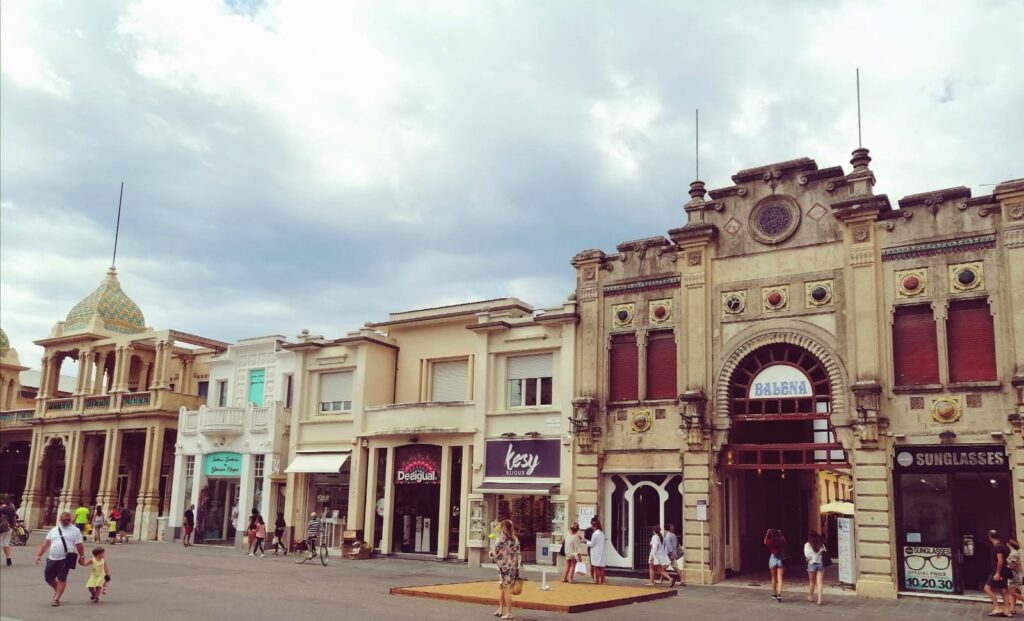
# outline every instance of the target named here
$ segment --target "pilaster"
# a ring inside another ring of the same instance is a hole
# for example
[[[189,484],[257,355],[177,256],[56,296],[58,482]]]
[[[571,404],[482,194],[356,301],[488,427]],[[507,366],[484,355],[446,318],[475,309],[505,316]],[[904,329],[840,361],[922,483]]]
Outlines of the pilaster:
[[[441,468],[442,477],[440,487],[440,494],[439,509],[436,526],[438,535],[437,551],[436,556],[440,559],[446,559],[448,552],[450,531],[449,527],[452,502],[451,494],[452,462],[452,446],[446,445],[442,447]]]

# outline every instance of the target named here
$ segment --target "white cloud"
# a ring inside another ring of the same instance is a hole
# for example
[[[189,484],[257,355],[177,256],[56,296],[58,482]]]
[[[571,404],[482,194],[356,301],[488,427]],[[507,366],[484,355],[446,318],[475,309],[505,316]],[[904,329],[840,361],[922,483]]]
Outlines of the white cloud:
[[[71,83],[53,69],[43,53],[35,47],[34,43],[38,38],[40,26],[25,10],[33,8],[25,1],[8,0],[0,4],[0,11],[4,17],[0,21],[0,71],[17,85],[23,88],[44,93],[50,96],[66,100],[71,97]]]

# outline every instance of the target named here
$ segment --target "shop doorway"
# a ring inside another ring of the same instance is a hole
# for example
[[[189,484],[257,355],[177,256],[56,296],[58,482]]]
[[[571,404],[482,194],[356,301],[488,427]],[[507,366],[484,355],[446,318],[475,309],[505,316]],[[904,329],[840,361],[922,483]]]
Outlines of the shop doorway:
[[[805,349],[787,344],[774,344],[757,349],[746,356],[733,371],[730,388],[730,413],[732,421],[728,444],[723,448],[720,465],[723,476],[725,546],[724,567],[727,575],[767,575],[767,551],[763,543],[767,530],[773,527],[781,530],[787,541],[785,553],[794,565],[802,565],[804,543],[812,529],[830,540],[829,521],[820,516],[820,506],[833,499],[833,490],[825,487],[832,479],[849,481],[849,466],[843,446],[837,442],[830,420],[832,387],[828,374],[820,360]],[[831,477],[818,476],[823,472],[831,473]]]
[[[610,474],[606,483],[606,505],[609,509],[604,525],[611,544],[608,550],[608,566],[646,571],[650,547],[650,541],[655,525],[664,526],[671,523],[676,527],[676,533],[681,532],[683,511],[682,476],[676,473],[658,474]],[[580,524],[581,528],[586,529],[589,525]]]
[[[201,494],[200,505],[203,515],[201,523],[197,525],[202,534],[202,543],[225,545],[233,545],[235,540],[239,495],[239,478],[211,478],[208,485]]]
[[[395,476],[395,492],[393,531],[393,552],[436,554],[438,543],[438,521],[440,506],[441,446],[423,444],[398,447],[395,452],[396,467]]]

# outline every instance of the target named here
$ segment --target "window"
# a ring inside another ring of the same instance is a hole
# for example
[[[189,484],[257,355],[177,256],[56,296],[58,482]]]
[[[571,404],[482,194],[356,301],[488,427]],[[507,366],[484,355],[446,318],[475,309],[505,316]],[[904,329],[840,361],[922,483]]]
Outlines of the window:
[[[947,321],[947,339],[949,371],[949,382],[968,382],[997,380],[993,321],[987,299],[970,299],[950,302]]]
[[[647,399],[672,399],[676,398],[677,378],[677,366],[676,345],[674,332],[670,330],[651,332],[648,336],[646,355],[646,387]]]
[[[463,401],[467,400],[468,374],[468,359],[454,361],[434,362],[432,366],[431,400],[435,402],[442,402]]]
[[[930,384],[939,384],[937,341],[935,322],[930,305],[915,305],[895,307],[893,322],[893,356],[895,380],[895,386]]]
[[[508,357],[508,407],[514,407],[548,405],[552,404],[552,354],[542,354],[539,355]]]
[[[610,380],[609,401],[630,401],[638,399],[638,368],[639,364],[637,342],[635,334],[625,334],[623,335],[614,335],[611,342],[610,361]]]
[[[249,385],[248,402],[253,404],[258,407],[263,405],[264,398],[265,376],[265,369],[250,369],[249,374]]]
[[[228,399],[228,380],[217,380],[217,403],[218,407],[226,407]]]
[[[285,377],[285,402],[284,406],[287,408],[291,408],[293,399],[293,392],[294,374],[287,374]]]
[[[344,412],[351,411],[352,403],[352,392],[353,372],[348,372],[325,373],[320,376],[320,412]]]
[[[208,396],[209,386],[209,381],[199,381],[197,384],[197,395],[204,398]]]

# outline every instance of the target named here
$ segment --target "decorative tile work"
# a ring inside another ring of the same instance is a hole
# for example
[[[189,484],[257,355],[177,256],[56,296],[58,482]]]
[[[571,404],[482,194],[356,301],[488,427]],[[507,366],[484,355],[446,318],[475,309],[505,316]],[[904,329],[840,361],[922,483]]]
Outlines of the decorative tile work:
[[[833,280],[824,280],[822,281],[809,282],[805,284],[805,302],[807,308],[828,306],[833,300]]]
[[[808,217],[809,217],[815,221],[818,221],[828,213],[828,209],[819,203],[815,203],[815,204],[807,213]]]
[[[776,311],[787,310],[789,301],[788,293],[788,286],[782,285],[762,288],[762,296],[763,310],[768,311]]]
[[[669,322],[672,318],[672,299],[662,299],[650,301],[648,305],[648,321],[653,324],[663,324]]]
[[[615,420],[618,422],[625,422],[628,418],[626,410],[617,410],[615,414]]]
[[[982,261],[949,265],[949,282],[950,290],[955,292],[975,290],[984,288],[984,275]]]
[[[910,410],[923,410],[925,407],[925,402],[924,397],[916,396],[910,398]]]
[[[744,313],[746,302],[746,291],[733,291],[731,292],[723,292],[722,297],[722,304],[723,312],[728,315],[736,315]]]
[[[678,287],[681,281],[681,276],[668,277],[607,286],[602,289],[606,296],[660,289]]]
[[[662,420],[666,418],[666,409],[664,408],[659,408],[655,409],[655,419],[660,420]]]
[[[731,235],[735,235],[742,229],[742,225],[739,221],[734,218],[730,218],[730,220],[724,225],[724,230]]]
[[[947,397],[932,398],[931,413],[934,421],[944,424],[950,424],[955,422],[960,419],[962,412],[959,397]]]
[[[914,268],[916,269],[902,270],[895,272],[895,286],[897,298],[910,298],[922,295],[927,291],[927,269],[923,268]]]
[[[114,267],[110,267],[106,277],[97,289],[75,306],[68,314],[65,327],[70,330],[85,328],[93,317],[99,317],[108,330],[128,334],[132,334],[145,331],[145,320],[141,310],[122,290]]]
[[[966,407],[974,409],[981,408],[983,404],[982,395],[978,394],[967,394],[966,397]]]
[[[991,248],[995,246],[996,239],[995,235],[986,235],[973,237],[910,245],[885,249],[882,252],[882,261],[893,261],[911,258],[970,251]]]
[[[628,303],[626,304],[617,304],[612,307],[612,322],[615,327],[627,327],[633,324],[634,314],[634,303]]]

